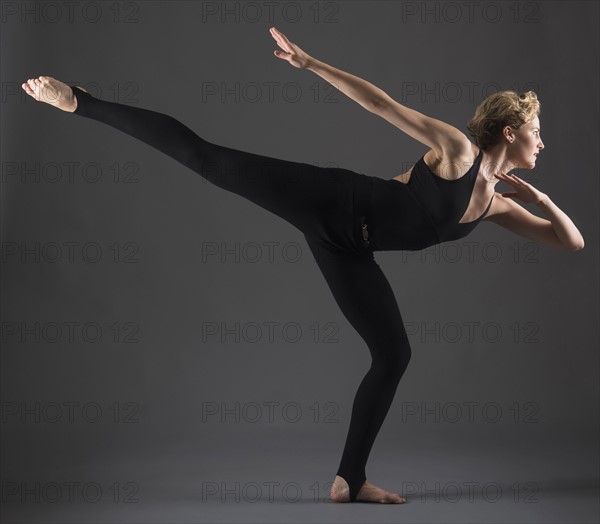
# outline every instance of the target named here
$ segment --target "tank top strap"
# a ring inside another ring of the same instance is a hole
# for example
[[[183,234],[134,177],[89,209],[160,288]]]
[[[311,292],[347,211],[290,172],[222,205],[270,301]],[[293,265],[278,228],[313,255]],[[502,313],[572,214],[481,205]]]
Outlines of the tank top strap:
[[[480,149],[480,150],[471,167],[468,172],[469,176],[473,181],[473,183],[476,179],[479,172],[483,156],[483,150]]]

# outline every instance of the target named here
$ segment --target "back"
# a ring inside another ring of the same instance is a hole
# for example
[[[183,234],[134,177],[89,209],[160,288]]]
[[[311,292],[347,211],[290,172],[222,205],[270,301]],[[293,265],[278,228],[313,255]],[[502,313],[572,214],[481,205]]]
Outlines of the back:
[[[473,230],[488,211],[491,204],[491,200],[483,214],[473,221],[465,223],[458,223],[469,205],[484,152],[480,150],[472,165],[463,176],[454,180],[448,180],[434,174],[425,162],[422,156],[413,168],[407,188],[421,204],[430,217],[436,229],[440,242],[454,240],[464,237]]]

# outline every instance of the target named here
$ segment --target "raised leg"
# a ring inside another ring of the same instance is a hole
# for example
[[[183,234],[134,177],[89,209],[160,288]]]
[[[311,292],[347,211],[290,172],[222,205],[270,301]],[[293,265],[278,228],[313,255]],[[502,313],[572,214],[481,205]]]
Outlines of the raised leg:
[[[74,115],[90,118],[111,126],[143,142],[173,158],[217,186],[240,195],[284,219],[305,233],[314,233],[326,221],[334,221],[348,213],[348,205],[340,196],[340,177],[343,170],[330,169],[299,162],[294,162],[238,150],[211,143],[196,134],[186,126],[171,116],[147,109],[101,100],[81,90],[75,86],[71,86],[77,102]]]

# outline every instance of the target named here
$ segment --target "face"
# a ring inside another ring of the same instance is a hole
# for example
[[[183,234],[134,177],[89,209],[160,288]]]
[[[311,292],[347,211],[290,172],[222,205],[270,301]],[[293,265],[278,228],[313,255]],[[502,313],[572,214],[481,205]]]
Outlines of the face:
[[[509,142],[508,150],[507,151],[517,165],[527,169],[534,169],[538,153],[545,147],[541,139],[541,131],[539,119],[536,115],[534,119],[524,124],[517,130],[512,132],[513,142]]]

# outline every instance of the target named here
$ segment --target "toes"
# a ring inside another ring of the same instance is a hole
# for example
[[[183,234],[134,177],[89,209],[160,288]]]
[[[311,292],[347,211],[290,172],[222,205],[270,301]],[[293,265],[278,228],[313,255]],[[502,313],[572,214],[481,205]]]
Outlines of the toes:
[[[29,79],[26,84],[26,90],[28,94],[35,98],[35,85],[33,81],[33,79]]]

